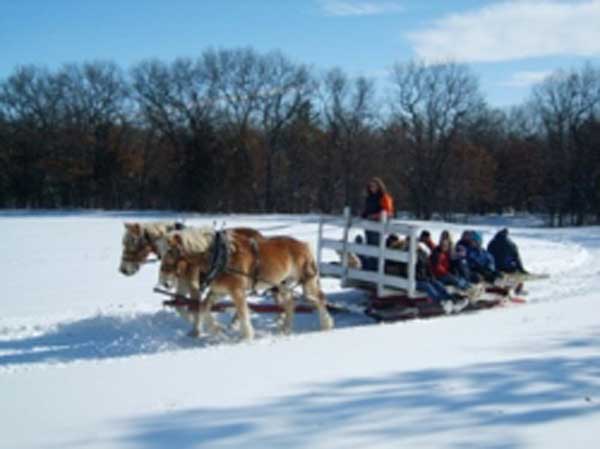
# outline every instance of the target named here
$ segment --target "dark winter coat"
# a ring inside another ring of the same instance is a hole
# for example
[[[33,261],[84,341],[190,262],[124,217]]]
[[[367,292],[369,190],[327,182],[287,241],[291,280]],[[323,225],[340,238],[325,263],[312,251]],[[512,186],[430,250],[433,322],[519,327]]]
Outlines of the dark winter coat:
[[[380,206],[380,201],[381,193],[375,194],[369,194],[365,199],[365,203],[362,214],[362,217],[365,218],[373,214],[379,213],[381,209]]]
[[[381,213],[385,211],[388,217],[394,217],[394,209],[392,197],[388,193],[381,193],[370,194],[366,197],[363,211],[361,215],[363,218],[367,218],[372,215]]]
[[[516,244],[508,237],[508,233],[505,229],[498,232],[488,245],[488,252],[492,254],[496,264],[496,268],[501,271],[511,272],[516,270],[523,271],[523,267],[520,258],[519,252]]]

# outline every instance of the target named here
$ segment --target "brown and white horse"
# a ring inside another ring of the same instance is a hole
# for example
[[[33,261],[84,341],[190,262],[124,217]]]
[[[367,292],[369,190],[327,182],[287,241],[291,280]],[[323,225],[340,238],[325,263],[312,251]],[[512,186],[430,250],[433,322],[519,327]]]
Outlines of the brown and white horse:
[[[229,295],[233,300],[244,338],[251,339],[254,333],[251,323],[247,302],[247,291],[277,288],[276,300],[284,309],[283,331],[290,332],[292,325],[295,305],[292,290],[294,286],[301,285],[305,296],[317,309],[322,330],[333,328],[333,320],[327,311],[325,297],[321,289],[316,261],[308,245],[290,237],[277,237],[256,239],[228,230],[218,236],[215,230],[207,228],[197,228],[171,232],[167,239],[167,250],[162,258],[159,281],[167,285],[173,276],[190,284],[193,298],[200,300],[202,286],[199,280],[206,279],[209,293],[205,300],[201,302],[194,324],[193,335],[199,335],[201,331],[201,323],[205,321],[215,300],[224,295]],[[224,265],[214,272],[215,256],[221,241],[225,254]]]
[[[180,223],[172,222],[152,222],[148,223],[125,223],[125,232],[122,239],[122,251],[119,271],[126,276],[131,276],[137,273],[143,264],[147,262],[149,257],[153,255],[161,259],[167,250],[166,238],[169,233],[184,227]],[[175,277],[171,283],[175,290],[176,295],[186,297],[193,293],[192,283],[185,278],[178,281]],[[263,238],[262,234],[255,229],[244,227],[232,228],[232,232],[258,240]],[[205,319],[208,327],[214,334],[220,330],[218,324],[213,320],[211,315],[207,315]],[[188,313],[185,308],[177,308],[178,313],[186,320],[195,323],[195,315]]]

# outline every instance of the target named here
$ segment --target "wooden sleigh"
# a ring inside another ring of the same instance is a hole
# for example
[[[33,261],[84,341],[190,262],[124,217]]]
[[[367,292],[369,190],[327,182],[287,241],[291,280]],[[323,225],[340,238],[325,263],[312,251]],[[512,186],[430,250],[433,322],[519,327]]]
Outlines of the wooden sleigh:
[[[339,279],[343,287],[356,288],[366,292],[369,298],[363,312],[377,321],[393,321],[432,317],[451,313],[466,312],[513,304],[522,304],[526,301],[519,292],[524,280],[516,278],[502,285],[487,285],[479,297],[470,299],[467,304],[463,301],[460,308],[450,310],[416,289],[415,271],[417,259],[417,240],[419,228],[417,226],[387,219],[384,215],[379,222],[365,220],[351,216],[349,208],[345,208],[343,217],[322,217],[319,224],[318,259],[321,277],[330,277]],[[356,243],[351,240],[352,229],[362,232],[367,231],[379,233],[379,245],[375,246]],[[391,233],[410,239],[407,250],[390,249],[385,246],[386,239]],[[376,258],[376,270],[366,270],[352,266],[351,261],[355,256]],[[386,264],[390,262],[404,263],[407,267],[405,275],[393,274],[386,270]],[[327,251],[333,251],[339,255],[340,261],[328,262],[323,259]],[[342,237],[335,239],[324,236],[336,227],[336,233]]]

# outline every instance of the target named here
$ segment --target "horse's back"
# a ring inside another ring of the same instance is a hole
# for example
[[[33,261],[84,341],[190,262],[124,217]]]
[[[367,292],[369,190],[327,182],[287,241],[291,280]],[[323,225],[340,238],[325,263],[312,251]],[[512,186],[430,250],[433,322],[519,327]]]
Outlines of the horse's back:
[[[237,227],[235,228],[231,228],[231,232],[235,235],[246,239],[250,239],[261,240],[265,238],[260,231],[252,228],[246,227]]]
[[[275,236],[264,240],[260,245],[264,251],[271,252],[286,257],[290,257],[294,259],[305,258],[312,258],[312,253],[308,244],[304,242],[288,236]]]

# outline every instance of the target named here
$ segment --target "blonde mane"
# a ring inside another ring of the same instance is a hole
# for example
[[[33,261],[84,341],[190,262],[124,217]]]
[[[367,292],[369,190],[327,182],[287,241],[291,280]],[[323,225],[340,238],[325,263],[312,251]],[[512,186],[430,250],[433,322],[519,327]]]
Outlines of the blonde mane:
[[[151,241],[155,241],[167,235],[167,233],[175,229],[175,222],[150,222],[148,223],[141,223],[142,230],[146,232]]]
[[[182,241],[182,246],[181,248],[184,254],[191,255],[197,255],[205,253],[209,250],[214,238],[215,232],[212,227],[202,227],[200,228],[189,228],[171,233],[170,235],[176,234],[180,236]]]

